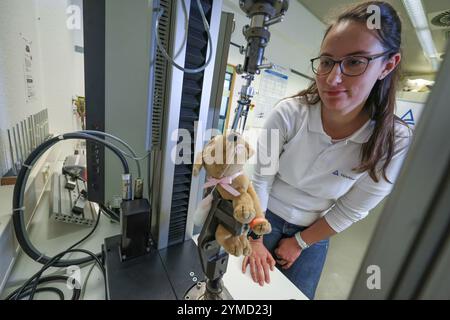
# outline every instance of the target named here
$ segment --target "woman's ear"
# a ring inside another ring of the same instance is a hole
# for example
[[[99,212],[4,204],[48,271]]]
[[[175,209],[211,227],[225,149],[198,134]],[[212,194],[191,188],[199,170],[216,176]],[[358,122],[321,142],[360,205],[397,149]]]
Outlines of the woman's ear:
[[[384,69],[380,75],[378,79],[378,80],[382,80],[392,72],[399,64],[402,58],[400,53],[396,53],[390,58],[387,61]]]

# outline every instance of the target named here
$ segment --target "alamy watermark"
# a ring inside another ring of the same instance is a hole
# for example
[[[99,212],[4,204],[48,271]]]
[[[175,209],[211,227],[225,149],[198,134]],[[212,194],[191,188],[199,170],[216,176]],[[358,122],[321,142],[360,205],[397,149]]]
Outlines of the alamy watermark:
[[[81,7],[76,5],[69,5],[66,10],[66,15],[67,13],[68,17],[66,20],[66,25],[69,30],[81,30],[82,16],[82,14]]]
[[[381,10],[379,6],[377,5],[369,5],[367,9],[367,13],[372,15],[368,16],[367,23],[368,30],[381,29]]]
[[[229,165],[236,164],[240,165],[247,164],[253,165],[258,164],[260,167],[260,174],[265,175],[274,175],[278,171],[280,147],[280,133],[278,129],[269,129],[249,130],[240,135],[238,142],[227,139],[217,139],[213,138],[223,134],[216,129],[207,129],[206,131],[196,130],[193,137],[190,131],[186,129],[180,128],[173,131],[170,137],[171,160],[175,165],[186,164],[188,165],[193,164],[225,164]],[[193,150],[194,140],[201,142],[201,146]],[[202,128],[201,122],[196,122],[194,128]],[[229,132],[224,134],[225,137],[235,133]],[[200,158],[197,154],[202,153]],[[194,154],[194,158],[192,160],[192,154]],[[208,137],[213,137],[209,140],[208,141]],[[250,152],[253,156],[249,157]]]
[[[367,279],[366,284],[368,289],[371,290],[381,290],[381,268],[377,265],[371,265],[367,267],[367,271],[366,272],[369,276]]]

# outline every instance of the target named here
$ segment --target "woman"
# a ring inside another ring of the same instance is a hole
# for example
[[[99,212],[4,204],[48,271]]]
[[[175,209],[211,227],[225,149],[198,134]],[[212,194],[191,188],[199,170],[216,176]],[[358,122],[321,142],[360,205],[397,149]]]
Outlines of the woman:
[[[272,233],[261,238],[254,237],[250,238],[253,251],[252,255],[244,259],[242,267],[244,273],[249,264],[253,280],[261,285],[270,282],[270,271],[276,265],[308,298],[313,299],[325,261],[330,236],[342,231],[368,214],[391,190],[411,140],[411,132],[407,125],[394,115],[396,87],[399,78],[401,55],[401,22],[395,10],[386,2],[372,1],[356,5],[342,13],[327,30],[322,43],[319,57],[311,60],[316,82],[294,97],[281,101],[266,119],[265,130],[278,132],[278,141],[259,139],[257,151],[261,153],[267,149],[278,151],[277,172],[264,173],[264,166],[258,162],[253,179],[254,186],[260,198],[262,207],[272,225]],[[367,21],[372,18],[371,4],[380,7],[380,29],[369,29]]]

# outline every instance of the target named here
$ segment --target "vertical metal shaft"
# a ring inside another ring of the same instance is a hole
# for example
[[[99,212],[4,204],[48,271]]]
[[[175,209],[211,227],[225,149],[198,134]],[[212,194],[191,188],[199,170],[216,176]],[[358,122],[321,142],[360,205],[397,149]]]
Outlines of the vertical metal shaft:
[[[14,164],[16,168],[17,172],[19,170],[20,166],[20,160],[18,148],[17,144],[16,131],[14,125],[13,128],[13,135],[14,145],[16,156],[16,162]]]
[[[11,138],[11,134],[9,129],[7,129],[8,140],[9,142],[10,153],[12,168],[12,172],[13,170],[14,175],[17,175],[17,169],[15,165],[15,161],[13,148]]]
[[[24,156],[24,161],[26,157],[27,159],[28,153],[28,145],[24,128],[24,126],[23,119],[20,123],[21,132],[23,144]]]
[[[18,140],[19,145],[20,157],[20,163],[22,164],[24,160],[24,156],[22,140],[19,125],[19,123],[16,124]]]

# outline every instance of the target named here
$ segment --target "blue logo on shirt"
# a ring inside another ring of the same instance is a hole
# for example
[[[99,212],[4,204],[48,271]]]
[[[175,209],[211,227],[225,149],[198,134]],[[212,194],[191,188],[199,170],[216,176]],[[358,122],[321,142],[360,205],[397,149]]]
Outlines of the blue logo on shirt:
[[[353,181],[356,180],[356,179],[345,174],[341,172],[340,174],[339,170],[334,170],[336,171],[332,172],[332,174],[338,176],[339,178],[339,176],[346,179],[353,180]]]
[[[415,121],[414,116],[411,108],[409,111],[404,114],[401,118],[403,120],[408,124],[413,125],[415,125]]]

